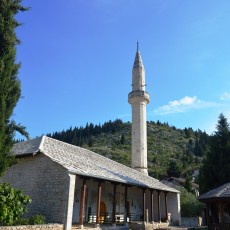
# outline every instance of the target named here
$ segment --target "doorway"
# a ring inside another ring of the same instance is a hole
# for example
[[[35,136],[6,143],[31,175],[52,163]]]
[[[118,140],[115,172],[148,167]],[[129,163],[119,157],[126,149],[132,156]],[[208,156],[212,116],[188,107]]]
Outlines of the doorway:
[[[105,203],[104,202],[100,202],[100,217],[99,221],[100,223],[104,223],[106,220],[106,212],[107,212]]]

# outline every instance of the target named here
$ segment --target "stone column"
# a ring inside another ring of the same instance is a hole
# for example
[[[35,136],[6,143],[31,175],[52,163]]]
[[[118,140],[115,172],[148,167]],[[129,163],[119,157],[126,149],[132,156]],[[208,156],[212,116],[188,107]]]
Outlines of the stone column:
[[[72,228],[72,223],[73,207],[74,200],[75,184],[76,176],[71,174],[69,174],[69,182],[68,197],[67,210],[65,222],[65,230],[71,230]]]
[[[87,180],[83,179],[83,183],[81,191],[81,195],[80,208],[80,216],[79,218],[80,228],[83,229],[84,213],[85,202],[86,188],[86,181]]]

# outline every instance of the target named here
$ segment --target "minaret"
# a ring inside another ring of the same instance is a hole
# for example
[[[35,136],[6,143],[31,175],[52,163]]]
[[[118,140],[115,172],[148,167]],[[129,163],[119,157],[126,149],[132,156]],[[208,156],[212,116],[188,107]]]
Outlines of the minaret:
[[[133,168],[143,173],[148,175],[147,160],[147,136],[146,113],[146,106],[150,100],[149,94],[145,90],[145,72],[140,53],[139,48],[137,42],[137,50],[136,54],[133,68],[132,73],[132,92],[130,92],[128,96],[128,101],[130,105],[131,103],[132,109],[132,168]]]

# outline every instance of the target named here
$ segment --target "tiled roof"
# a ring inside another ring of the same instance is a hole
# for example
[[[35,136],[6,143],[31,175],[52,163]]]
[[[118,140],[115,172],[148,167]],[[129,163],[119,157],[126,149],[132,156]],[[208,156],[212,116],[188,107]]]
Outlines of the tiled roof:
[[[39,150],[41,144],[42,138],[43,137],[39,137],[39,138],[32,139],[28,141],[22,142],[21,142],[14,144],[12,151],[14,155],[18,156],[22,156],[30,154],[30,155],[33,154],[33,155],[37,153]]]
[[[199,195],[199,200],[211,199],[212,198],[230,198],[230,182],[229,182],[225,184],[206,193],[201,195],[200,197]]]
[[[13,148],[13,151],[16,156],[22,156],[30,154],[33,155],[41,152],[47,156],[54,161],[66,168],[69,172],[74,174],[79,175],[103,179],[111,181],[116,182],[133,185],[165,191],[174,192],[178,192],[177,190],[170,187],[162,183],[158,180],[144,174],[131,168],[116,162],[105,157],[95,153],[89,150],[65,143],[45,136],[23,142],[15,144]]]

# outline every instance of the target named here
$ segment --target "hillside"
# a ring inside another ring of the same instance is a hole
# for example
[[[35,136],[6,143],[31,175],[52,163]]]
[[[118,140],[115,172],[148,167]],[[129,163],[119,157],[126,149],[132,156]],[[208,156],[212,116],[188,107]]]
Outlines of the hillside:
[[[163,124],[158,121],[157,123],[151,121],[147,123],[148,149],[148,159],[149,175],[159,179],[163,179],[170,176],[177,176],[175,177],[183,176],[193,168],[200,166],[202,157],[206,150],[209,137],[206,133],[199,131],[194,131],[190,128],[178,129],[165,123]],[[72,128],[51,134],[46,134],[49,136],[56,139],[86,148],[123,164],[130,166],[131,164],[131,122],[122,122],[121,120],[117,119],[118,120],[106,122],[102,125],[98,125],[88,124],[84,127],[77,128],[79,127]]]

